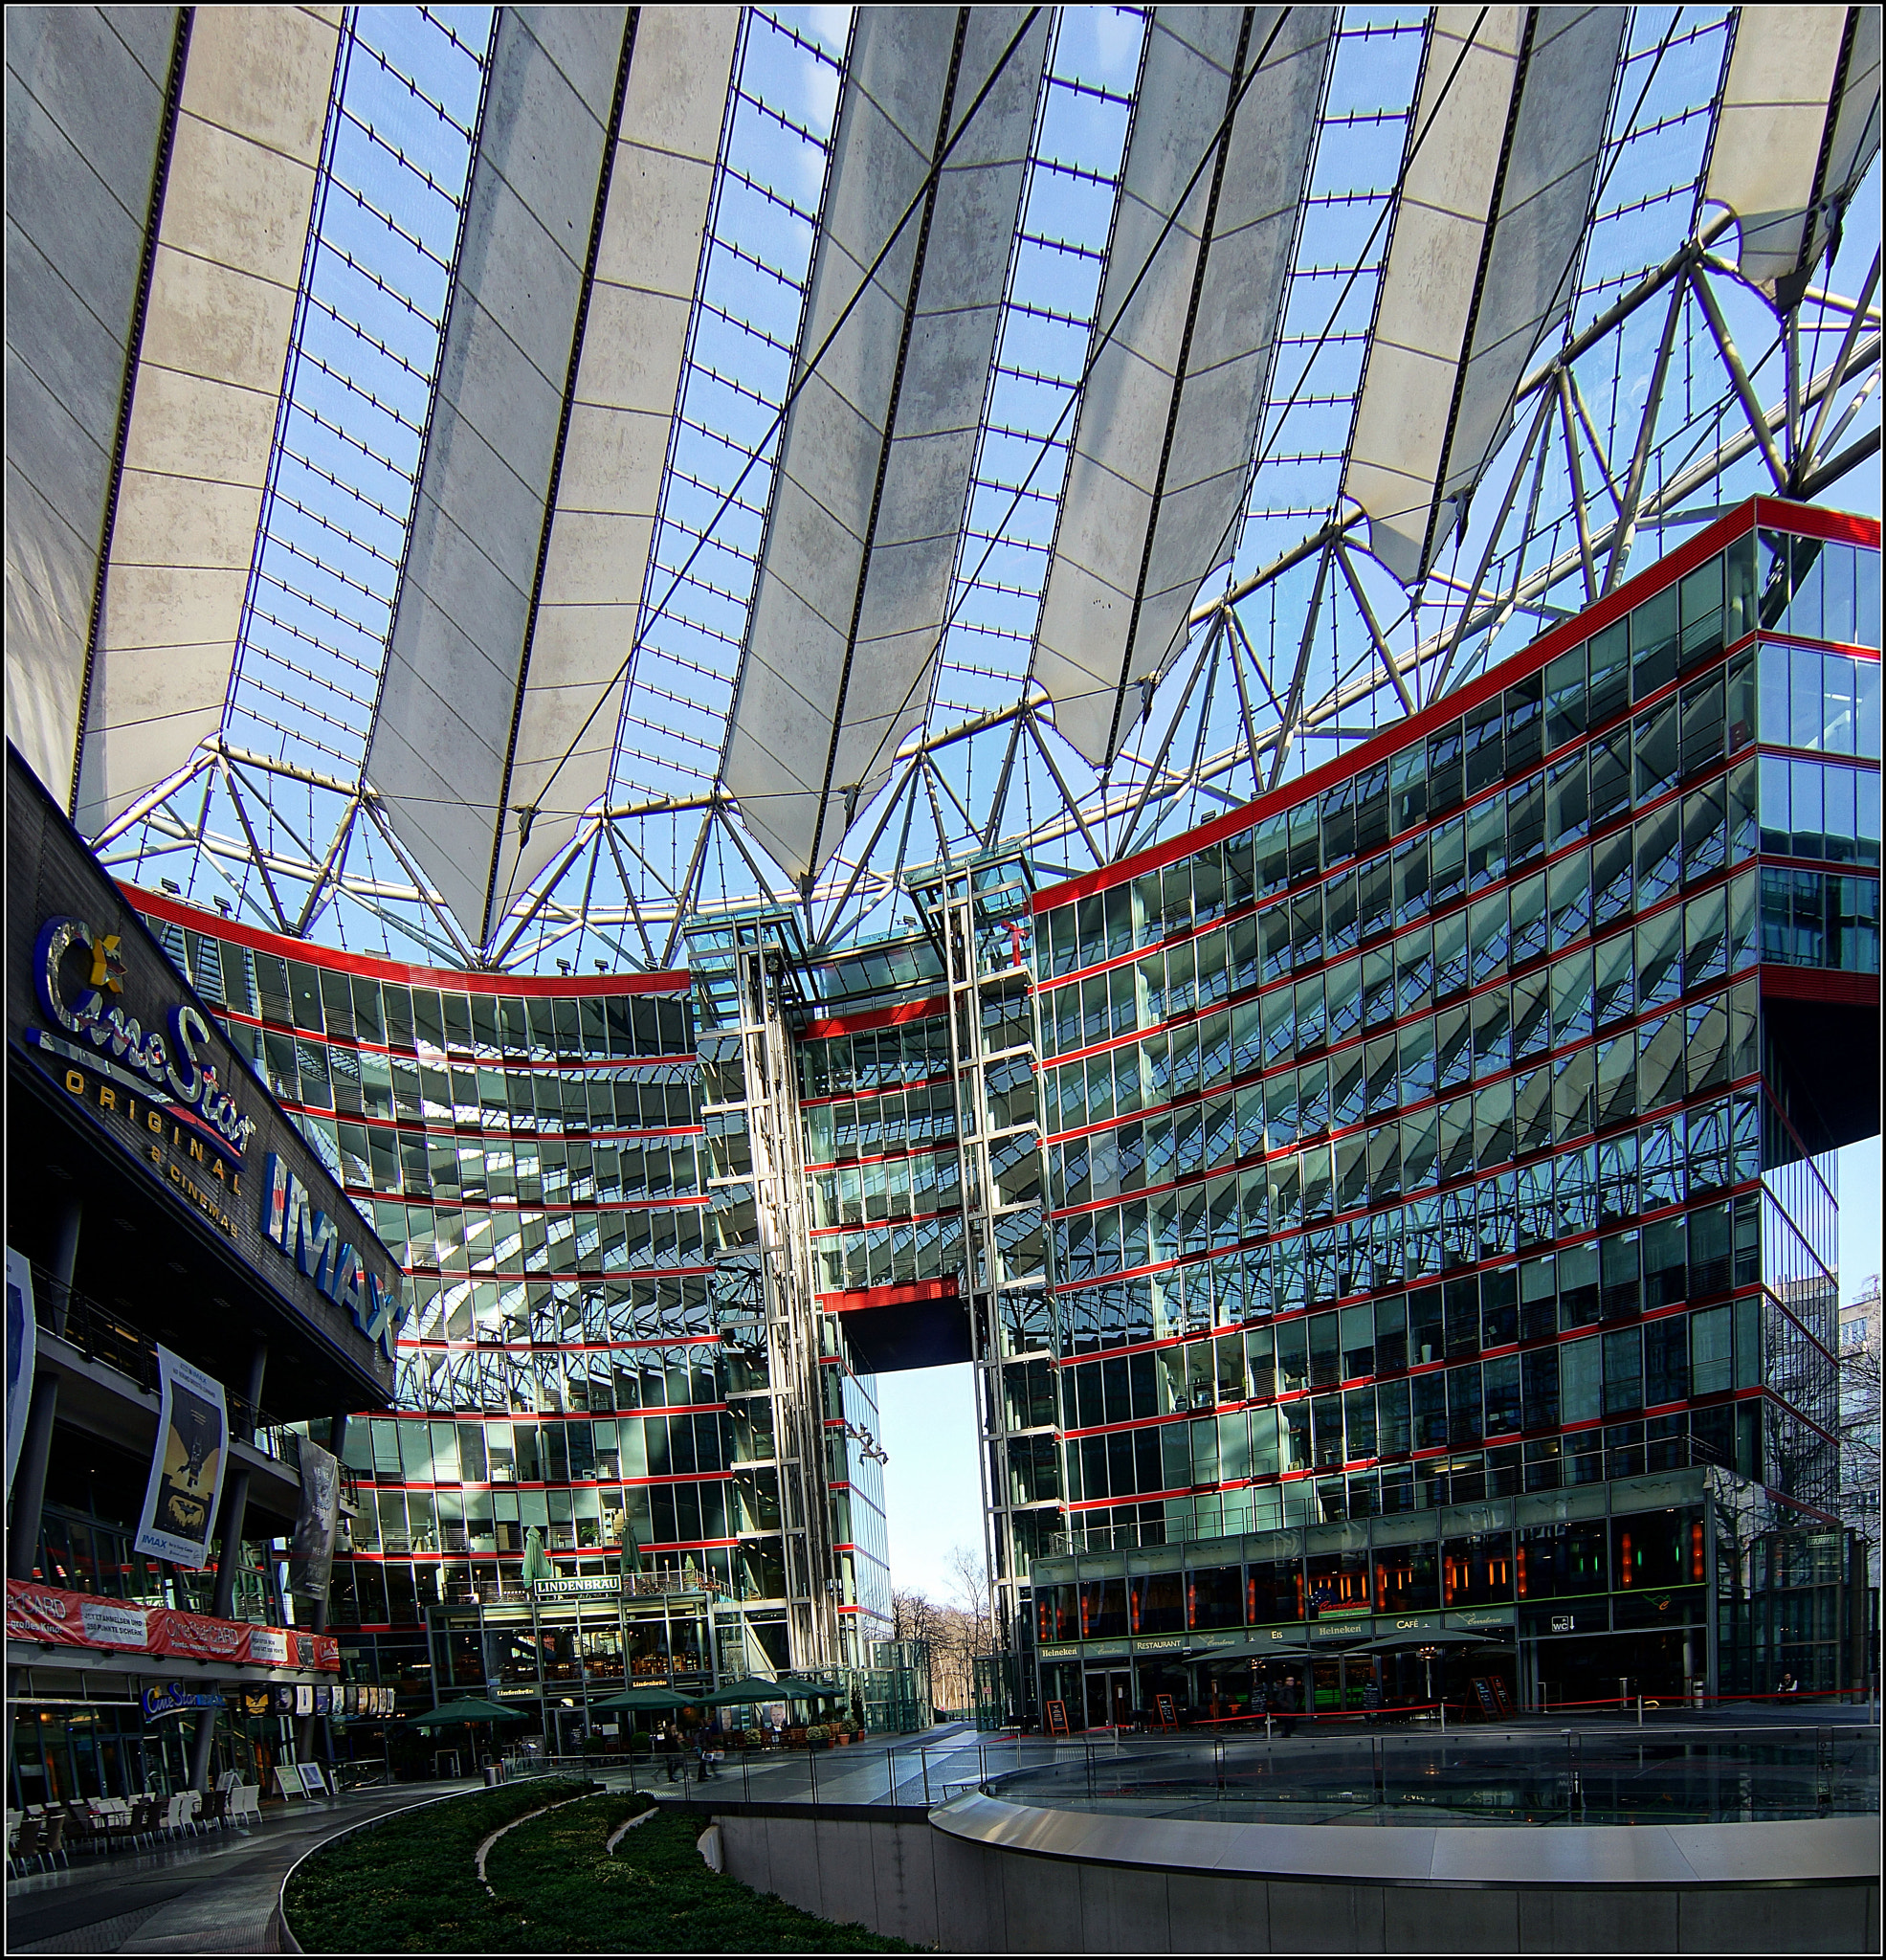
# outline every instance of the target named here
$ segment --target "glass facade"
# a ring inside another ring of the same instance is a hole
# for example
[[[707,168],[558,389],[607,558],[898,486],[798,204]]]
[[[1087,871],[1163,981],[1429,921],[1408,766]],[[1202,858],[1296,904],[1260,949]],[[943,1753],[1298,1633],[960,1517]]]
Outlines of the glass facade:
[[[1834,1505],[1831,1156],[1802,1119],[1769,1033],[1769,965],[1808,966],[1843,983],[1878,972],[1878,555],[1852,540],[1853,526],[1764,503],[1544,639],[1415,724],[1175,845],[1036,897],[1035,950],[1068,1543],[1093,1550],[1404,1514],[1701,1463],[1722,1464],[1817,1512]]]
[[[413,1275],[397,1413],[351,1428],[347,1459],[372,1489],[336,1591],[336,1622],[394,1632],[448,1606],[502,1604],[531,1526],[572,1577],[603,1571],[628,1529],[650,1563],[740,1606],[758,1660],[864,1668],[889,1625],[876,1370],[973,1361],[992,1587],[1028,1680],[1033,1561],[1239,1534],[1336,1528],[1719,1465],[1812,1526],[1835,1504],[1832,1149],[1855,1117],[1824,1064],[1826,1016],[1877,1013],[1879,819],[1878,550],[1858,522],[1762,501],[1733,513],[1612,597],[1385,736],[1184,838],[1039,894],[1028,863],[998,854],[911,879],[914,926],[841,951],[808,949],[792,909],[763,905],[684,921],[688,973],[588,982],[410,973],[245,931],[153,900],[154,923]]]
[[[522,1558],[533,1529],[561,1575],[595,1579],[616,1570],[629,1533],[649,1574],[737,1603],[761,1650],[788,1666],[775,1423],[752,1398],[766,1363],[722,1343],[712,1298],[716,1244],[688,975],[556,983],[412,971],[242,930],[148,897],[149,924],[410,1275],[394,1413],[350,1422],[343,1448],[363,1490],[330,1592],[330,1625],[360,1642],[363,1676],[425,1688],[426,1620],[441,1609],[524,1599]],[[515,1655],[486,1678],[511,1681]]]

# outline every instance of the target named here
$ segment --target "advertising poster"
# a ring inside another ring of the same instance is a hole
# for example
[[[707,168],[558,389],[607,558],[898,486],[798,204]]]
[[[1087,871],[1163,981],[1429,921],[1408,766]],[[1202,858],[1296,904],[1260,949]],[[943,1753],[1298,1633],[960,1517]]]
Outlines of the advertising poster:
[[[300,1510],[290,1548],[290,1590],[297,1597],[317,1603],[325,1598],[328,1588],[338,1516],[340,1481],[338,1460],[331,1453],[304,1435],[298,1438],[300,1478]]]
[[[157,1444],[135,1546],[137,1551],[199,1570],[210,1563],[209,1550],[228,1454],[228,1425],[223,1385],[160,1345],[158,1351],[160,1394]]]
[[[306,1716],[314,1713],[314,1690],[312,1684],[298,1684],[295,1689],[295,1712],[297,1716]]]
[[[6,1491],[11,1494],[31,1402],[36,1348],[36,1327],[33,1311],[31,1265],[24,1256],[9,1248],[6,1255]]]

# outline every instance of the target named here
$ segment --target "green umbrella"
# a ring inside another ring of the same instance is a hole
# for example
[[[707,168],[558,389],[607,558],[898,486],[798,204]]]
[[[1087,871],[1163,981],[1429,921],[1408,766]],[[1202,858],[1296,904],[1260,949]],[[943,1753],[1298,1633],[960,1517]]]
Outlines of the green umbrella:
[[[620,1548],[619,1560],[619,1569],[622,1578],[626,1580],[641,1571],[641,1547],[632,1526],[625,1526]]]
[[[839,1698],[841,1690],[829,1684],[792,1677],[784,1677],[777,1684],[777,1693],[788,1699],[806,1701],[820,1701]]]
[[[786,1700],[788,1696],[783,1683],[751,1678],[734,1682],[702,1699],[705,1704],[717,1706],[746,1705]]]
[[[410,1718],[410,1726],[417,1728],[436,1728],[459,1723],[477,1722],[521,1721],[528,1719],[523,1713],[481,1698],[467,1698],[447,1704]]]
[[[534,1581],[555,1578],[555,1570],[544,1547],[538,1527],[532,1526],[526,1532],[521,1577],[526,1586]]]
[[[672,1712],[693,1704],[686,1698],[668,1689],[659,1687],[650,1687],[630,1690],[590,1704],[592,1712]]]

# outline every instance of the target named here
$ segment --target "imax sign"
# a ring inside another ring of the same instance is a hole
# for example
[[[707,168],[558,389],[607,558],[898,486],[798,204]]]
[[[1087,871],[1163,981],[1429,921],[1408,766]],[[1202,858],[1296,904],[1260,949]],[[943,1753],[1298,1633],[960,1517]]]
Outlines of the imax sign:
[[[387,1288],[364,1266],[354,1246],[342,1238],[338,1221],[314,1207],[309,1192],[277,1155],[270,1153],[265,1162],[261,1207],[261,1233],[332,1301],[349,1311],[356,1326],[392,1361],[397,1334],[408,1310],[395,1279]]]

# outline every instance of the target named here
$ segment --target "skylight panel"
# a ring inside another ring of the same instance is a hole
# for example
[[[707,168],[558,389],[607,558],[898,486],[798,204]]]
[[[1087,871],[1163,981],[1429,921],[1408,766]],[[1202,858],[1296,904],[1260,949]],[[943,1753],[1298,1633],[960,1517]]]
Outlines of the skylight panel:
[[[790,379],[842,68],[844,10],[748,11],[745,18],[656,531],[618,741],[614,797],[625,802],[712,783],[755,582],[776,444],[773,429]]]
[[[361,770],[413,502],[494,16],[489,8],[349,10],[343,37],[261,525],[226,708],[225,737],[236,746],[352,778]]]

